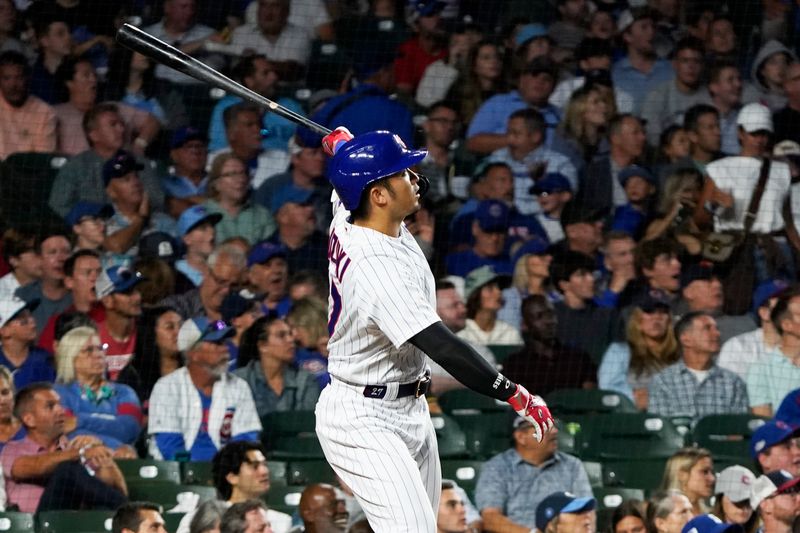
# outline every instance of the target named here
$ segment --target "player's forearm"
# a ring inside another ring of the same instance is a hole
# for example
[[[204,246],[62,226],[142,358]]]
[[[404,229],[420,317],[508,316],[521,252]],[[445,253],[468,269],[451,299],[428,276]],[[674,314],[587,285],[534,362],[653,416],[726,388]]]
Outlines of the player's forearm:
[[[516,386],[501,374],[475,351],[470,345],[457,337],[439,321],[420,332],[408,341],[424,352],[455,378],[469,388],[480,393],[506,402],[516,391]]]

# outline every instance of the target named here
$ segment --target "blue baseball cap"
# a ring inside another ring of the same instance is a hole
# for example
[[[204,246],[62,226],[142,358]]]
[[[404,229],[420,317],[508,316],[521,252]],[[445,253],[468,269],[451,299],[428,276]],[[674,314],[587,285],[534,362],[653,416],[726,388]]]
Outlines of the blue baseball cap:
[[[788,393],[782,401],[775,415],[775,419],[782,421],[790,425],[796,426],[800,426],[800,387]]]
[[[93,202],[79,201],[74,205],[65,218],[66,223],[71,227],[81,222],[84,217],[108,219],[114,214],[114,209],[108,204],[102,204]]]
[[[220,309],[220,313],[224,321],[230,323],[232,320],[237,318],[252,309],[255,301],[253,298],[248,298],[237,292],[229,292],[223,300]]]
[[[544,531],[551,520],[560,514],[565,513],[576,514],[595,509],[596,505],[596,500],[590,497],[579,498],[567,492],[555,492],[544,498],[539,504],[536,509],[535,525],[540,531]]]
[[[175,131],[172,136],[170,145],[172,149],[180,148],[188,142],[194,140],[199,140],[207,144],[209,140],[207,135],[202,131],[191,126],[185,126]]]
[[[134,171],[140,171],[144,169],[144,165],[138,163],[134,156],[128,152],[123,150],[118,150],[115,155],[104,163],[102,170],[102,177],[104,186],[108,186],[111,180],[117,178],[122,177]]]
[[[618,175],[619,182],[624,186],[628,179],[637,176],[643,179],[652,185],[656,185],[656,179],[648,170],[641,166],[637,165],[630,165],[621,170]]]
[[[247,263],[248,267],[258,264],[263,264],[275,257],[281,257],[286,258],[287,254],[287,250],[285,246],[266,241],[261,241],[252,247],[247,258]]]
[[[316,194],[314,190],[302,189],[291,184],[281,188],[272,196],[270,204],[270,209],[273,214],[277,213],[284,204],[293,203],[300,205],[307,205],[311,204]]]
[[[551,253],[550,247],[551,247],[550,243],[538,236],[535,236],[524,243],[513,253],[512,263],[515,264],[523,256],[527,254],[534,255],[550,255]]]
[[[235,335],[235,329],[222,320],[216,321],[211,321],[205,317],[196,317],[185,321],[180,328],[178,338],[178,349],[182,352],[186,352],[199,343],[204,342],[219,343]]]
[[[751,437],[751,455],[755,460],[760,452],[762,453],[769,448],[799,434],[800,428],[780,420],[773,419],[763,424],[754,431]]]
[[[730,523],[725,523],[713,514],[703,514],[694,517],[690,520],[684,526],[681,533],[724,533],[743,532],[742,525]]]
[[[480,202],[475,211],[474,220],[477,221],[481,231],[493,233],[508,232],[510,221],[510,211],[508,206],[503,202],[499,200],[485,200]]]
[[[414,4],[414,11],[420,16],[431,16],[439,13],[445,8],[445,2],[438,0],[417,0]]]
[[[572,191],[571,185],[569,181],[563,174],[556,172],[546,173],[543,178],[539,180],[531,187],[529,192],[534,195],[545,193],[563,192]]]
[[[96,295],[100,298],[116,293],[121,293],[126,292],[145,280],[140,272],[130,270],[128,266],[124,264],[122,265],[114,266],[104,270],[99,275],[95,285]]]
[[[516,35],[515,40],[516,47],[519,47],[532,40],[543,37],[549,37],[547,29],[542,23],[531,23],[523,26],[519,29]]]
[[[752,312],[757,315],[758,313],[758,309],[767,304],[769,300],[778,295],[789,287],[789,283],[784,280],[777,279],[773,280],[769,280],[762,283],[755,289],[753,296],[753,301]]]
[[[649,289],[633,299],[633,306],[648,314],[653,312],[659,309],[668,310],[670,309],[670,303],[666,293],[659,289]]]
[[[177,225],[178,236],[184,236],[200,225],[207,222],[213,225],[215,225],[221,221],[223,217],[220,213],[211,213],[204,205],[195,205],[183,211],[178,220]]]

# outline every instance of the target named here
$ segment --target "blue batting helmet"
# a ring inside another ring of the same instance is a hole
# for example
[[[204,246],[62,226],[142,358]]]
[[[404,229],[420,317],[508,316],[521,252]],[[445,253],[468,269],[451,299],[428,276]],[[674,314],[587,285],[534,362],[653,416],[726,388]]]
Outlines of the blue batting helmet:
[[[328,177],[346,209],[352,211],[358,207],[363,192],[370,183],[404,170],[420,162],[427,154],[427,150],[409,150],[399,136],[386,131],[376,131],[359,135],[342,146],[331,159],[327,168]]]

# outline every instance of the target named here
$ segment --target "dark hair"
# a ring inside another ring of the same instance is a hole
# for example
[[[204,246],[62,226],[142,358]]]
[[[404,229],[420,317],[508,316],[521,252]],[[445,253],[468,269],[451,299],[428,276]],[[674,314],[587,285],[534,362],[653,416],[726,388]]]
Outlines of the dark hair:
[[[547,125],[543,116],[539,111],[531,108],[525,108],[515,111],[510,115],[508,120],[517,119],[522,119],[525,123],[526,127],[530,133],[539,132],[543,135],[546,131]]]
[[[91,60],[86,55],[80,56],[71,56],[64,58],[54,74],[55,79],[56,97],[57,102],[61,103],[69,100],[69,91],[67,85],[68,82],[73,80],[77,71],[77,66],[82,63],[92,64]]]
[[[619,134],[626,119],[631,119],[635,120],[641,125],[641,119],[637,116],[630,113],[620,113],[615,115],[609,120],[608,129],[608,134],[609,138],[614,135]]]
[[[220,499],[227,500],[231,497],[232,491],[232,487],[227,480],[228,473],[238,474],[242,465],[247,459],[247,453],[251,451],[259,451],[266,456],[266,452],[260,443],[253,441],[235,441],[227,444],[220,449],[214,456],[212,460],[212,475],[213,481],[219,495]]]
[[[608,40],[595,37],[587,37],[581,41],[575,51],[575,57],[578,62],[587,59],[597,57],[613,57],[613,48],[611,44]]]
[[[255,62],[258,60],[262,60],[269,61],[265,55],[261,54],[253,54],[242,58],[234,64],[231,70],[231,77],[236,81],[244,85],[244,79],[254,75],[255,71]]]
[[[430,105],[426,113],[426,117],[430,117],[435,111],[442,108],[450,110],[454,112],[458,116],[460,112],[459,107],[456,103],[449,100],[439,100]]]
[[[290,288],[297,285],[308,284],[313,286],[315,295],[325,299],[327,296],[328,291],[327,278],[319,273],[318,271],[309,269],[304,269],[291,274],[287,286]]]
[[[261,115],[261,110],[253,104],[242,102],[226,108],[223,112],[223,121],[226,132],[230,129],[242,113],[253,113]]]
[[[449,480],[443,480],[442,482],[441,489],[442,491],[447,490],[451,490],[455,488],[455,483]]]
[[[440,278],[435,280],[435,291],[454,289],[456,288],[453,282],[446,279]]]
[[[2,235],[2,249],[4,259],[8,264],[11,258],[18,257],[27,252],[36,252],[38,247],[38,241],[36,233],[28,230],[13,228],[9,228]]]
[[[735,69],[738,73],[738,67],[732,60],[724,58],[719,58],[710,65],[708,69],[708,77],[709,83],[717,82],[723,71],[727,69]]]
[[[260,509],[267,509],[263,501],[255,499],[252,499],[234,504],[225,512],[221,519],[220,530],[221,533],[240,533],[245,530],[247,525],[245,517],[249,512]]]
[[[100,254],[96,250],[88,249],[79,249],[69,256],[65,261],[63,266],[63,270],[66,277],[72,277],[74,274],[74,269],[78,259],[85,257],[93,257],[100,261]]]
[[[120,506],[116,511],[112,519],[112,533],[122,533],[123,528],[132,531],[138,531],[139,527],[144,520],[142,515],[142,511],[154,511],[159,513],[163,512],[161,506],[150,502],[128,502]]]
[[[80,327],[88,327],[96,329],[97,326],[95,322],[85,313],[77,311],[66,311],[57,315],[55,320],[54,335],[54,340],[57,341],[61,339],[66,333],[73,329]]]
[[[142,402],[148,399],[157,380],[161,378],[160,353],[156,343],[156,326],[159,319],[168,312],[177,312],[174,308],[167,306],[159,306],[144,310],[137,324],[137,335],[134,353],[129,365],[136,373],[138,377],[138,383],[134,383],[137,394]],[[179,367],[183,365],[183,360],[179,357],[178,362]]]
[[[770,313],[770,320],[780,335],[783,335],[783,330],[781,324],[781,322],[787,318],[789,314],[789,307],[791,300],[800,295],[800,291],[796,289],[786,291],[779,296],[773,308]]]
[[[119,101],[125,96],[130,74],[130,68],[133,56],[133,51],[123,46],[118,46],[113,48],[109,56],[108,63],[108,71],[106,77],[107,82],[104,94],[105,100],[110,101]],[[156,63],[148,58],[149,66],[143,73],[142,78],[141,93],[148,99],[154,97],[156,93],[156,84],[155,73]]]
[[[13,50],[9,50],[4,52],[0,53],[0,67],[11,65],[21,67],[23,70],[26,76],[30,74],[30,67],[28,62],[24,55],[19,52]]]
[[[82,129],[90,145],[93,144],[89,138],[89,133],[95,129],[100,116],[107,113],[114,113],[119,115],[119,109],[116,104],[109,102],[104,102],[95,105],[84,114],[82,122]]]
[[[641,520],[643,524],[646,524],[646,517],[643,511],[644,505],[640,500],[633,499],[624,501],[616,508],[614,510],[611,517],[611,526],[610,533],[615,533],[617,524],[625,518],[632,516]]]
[[[682,334],[692,327],[695,320],[701,317],[708,316],[712,316],[708,313],[703,311],[693,311],[682,316],[677,322],[674,327],[675,338],[680,342],[680,338]]]
[[[367,217],[370,211],[369,197],[371,190],[377,187],[384,188],[390,196],[394,196],[394,192],[388,180],[394,175],[391,175],[374,181],[365,186],[361,194],[358,206],[350,212],[352,220],[356,220],[363,219]]]
[[[716,108],[708,104],[696,104],[685,111],[683,126],[686,131],[696,131],[700,117],[701,117],[707,114],[713,114],[719,118],[719,113]]]
[[[568,281],[575,272],[582,270],[593,272],[595,268],[594,260],[589,256],[583,253],[569,250],[562,253],[555,255],[549,269],[550,277],[557,288],[560,281]]]
[[[53,384],[46,382],[36,382],[29,384],[17,391],[14,401],[14,416],[21,421],[23,416],[29,409],[36,393],[43,391],[50,391],[54,390]]]
[[[658,256],[665,254],[677,256],[680,251],[680,246],[674,240],[662,237],[647,241],[643,241],[638,244],[635,251],[635,263],[638,270],[648,269],[652,268]]]
[[[484,178],[495,168],[501,167],[506,169],[513,174],[512,170],[508,163],[500,161],[495,161],[480,165],[479,165],[477,177],[480,179]]]
[[[693,36],[687,36],[680,39],[675,45],[670,55],[671,59],[676,58],[679,53],[684,50],[692,50],[697,52],[703,57],[705,53],[705,48],[703,42],[699,39]]]
[[[258,344],[268,340],[268,332],[271,325],[279,320],[284,319],[273,316],[262,316],[255,320],[251,326],[242,334],[237,361],[237,365],[240,369],[253,360],[259,361],[259,353]]]

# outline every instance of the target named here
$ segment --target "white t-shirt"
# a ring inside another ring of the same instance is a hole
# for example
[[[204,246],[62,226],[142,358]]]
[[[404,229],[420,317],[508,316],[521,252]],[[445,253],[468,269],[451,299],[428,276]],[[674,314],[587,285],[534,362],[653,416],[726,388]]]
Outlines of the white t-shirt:
[[[746,379],[747,373],[751,365],[766,358],[769,352],[764,342],[764,336],[763,329],[759,328],[733,337],[724,343],[718,356],[717,364],[721,367],[729,370],[739,375],[742,379]]]
[[[320,26],[331,22],[330,16],[322,0],[292,0],[290,3],[290,9],[288,22],[306,31],[311,39],[316,38],[316,28]],[[245,24],[256,26],[257,22],[258,1],[254,0],[247,7],[245,13]]]
[[[231,44],[251,49],[256,53],[265,55],[269,59],[275,61],[292,61],[305,65],[311,53],[311,41],[307,33],[302,29],[289,23],[274,42],[266,39],[257,25],[245,25],[239,27],[232,33]]]
[[[712,162],[706,166],[706,171],[720,190],[732,195],[734,199],[734,207],[715,217],[714,226],[716,231],[735,230],[742,230],[744,217],[754,190],[759,178],[762,163],[759,159],[751,157],[731,156]],[[783,230],[784,226],[782,207],[789,192],[791,179],[789,167],[785,162],[772,161],[769,176],[752,229],[752,233],[763,234]]]
[[[523,340],[518,330],[512,326],[500,320],[496,320],[494,328],[488,332],[481,329],[473,319],[467,319],[465,328],[456,334],[460,338],[473,343],[487,346],[490,345],[523,345]]]

